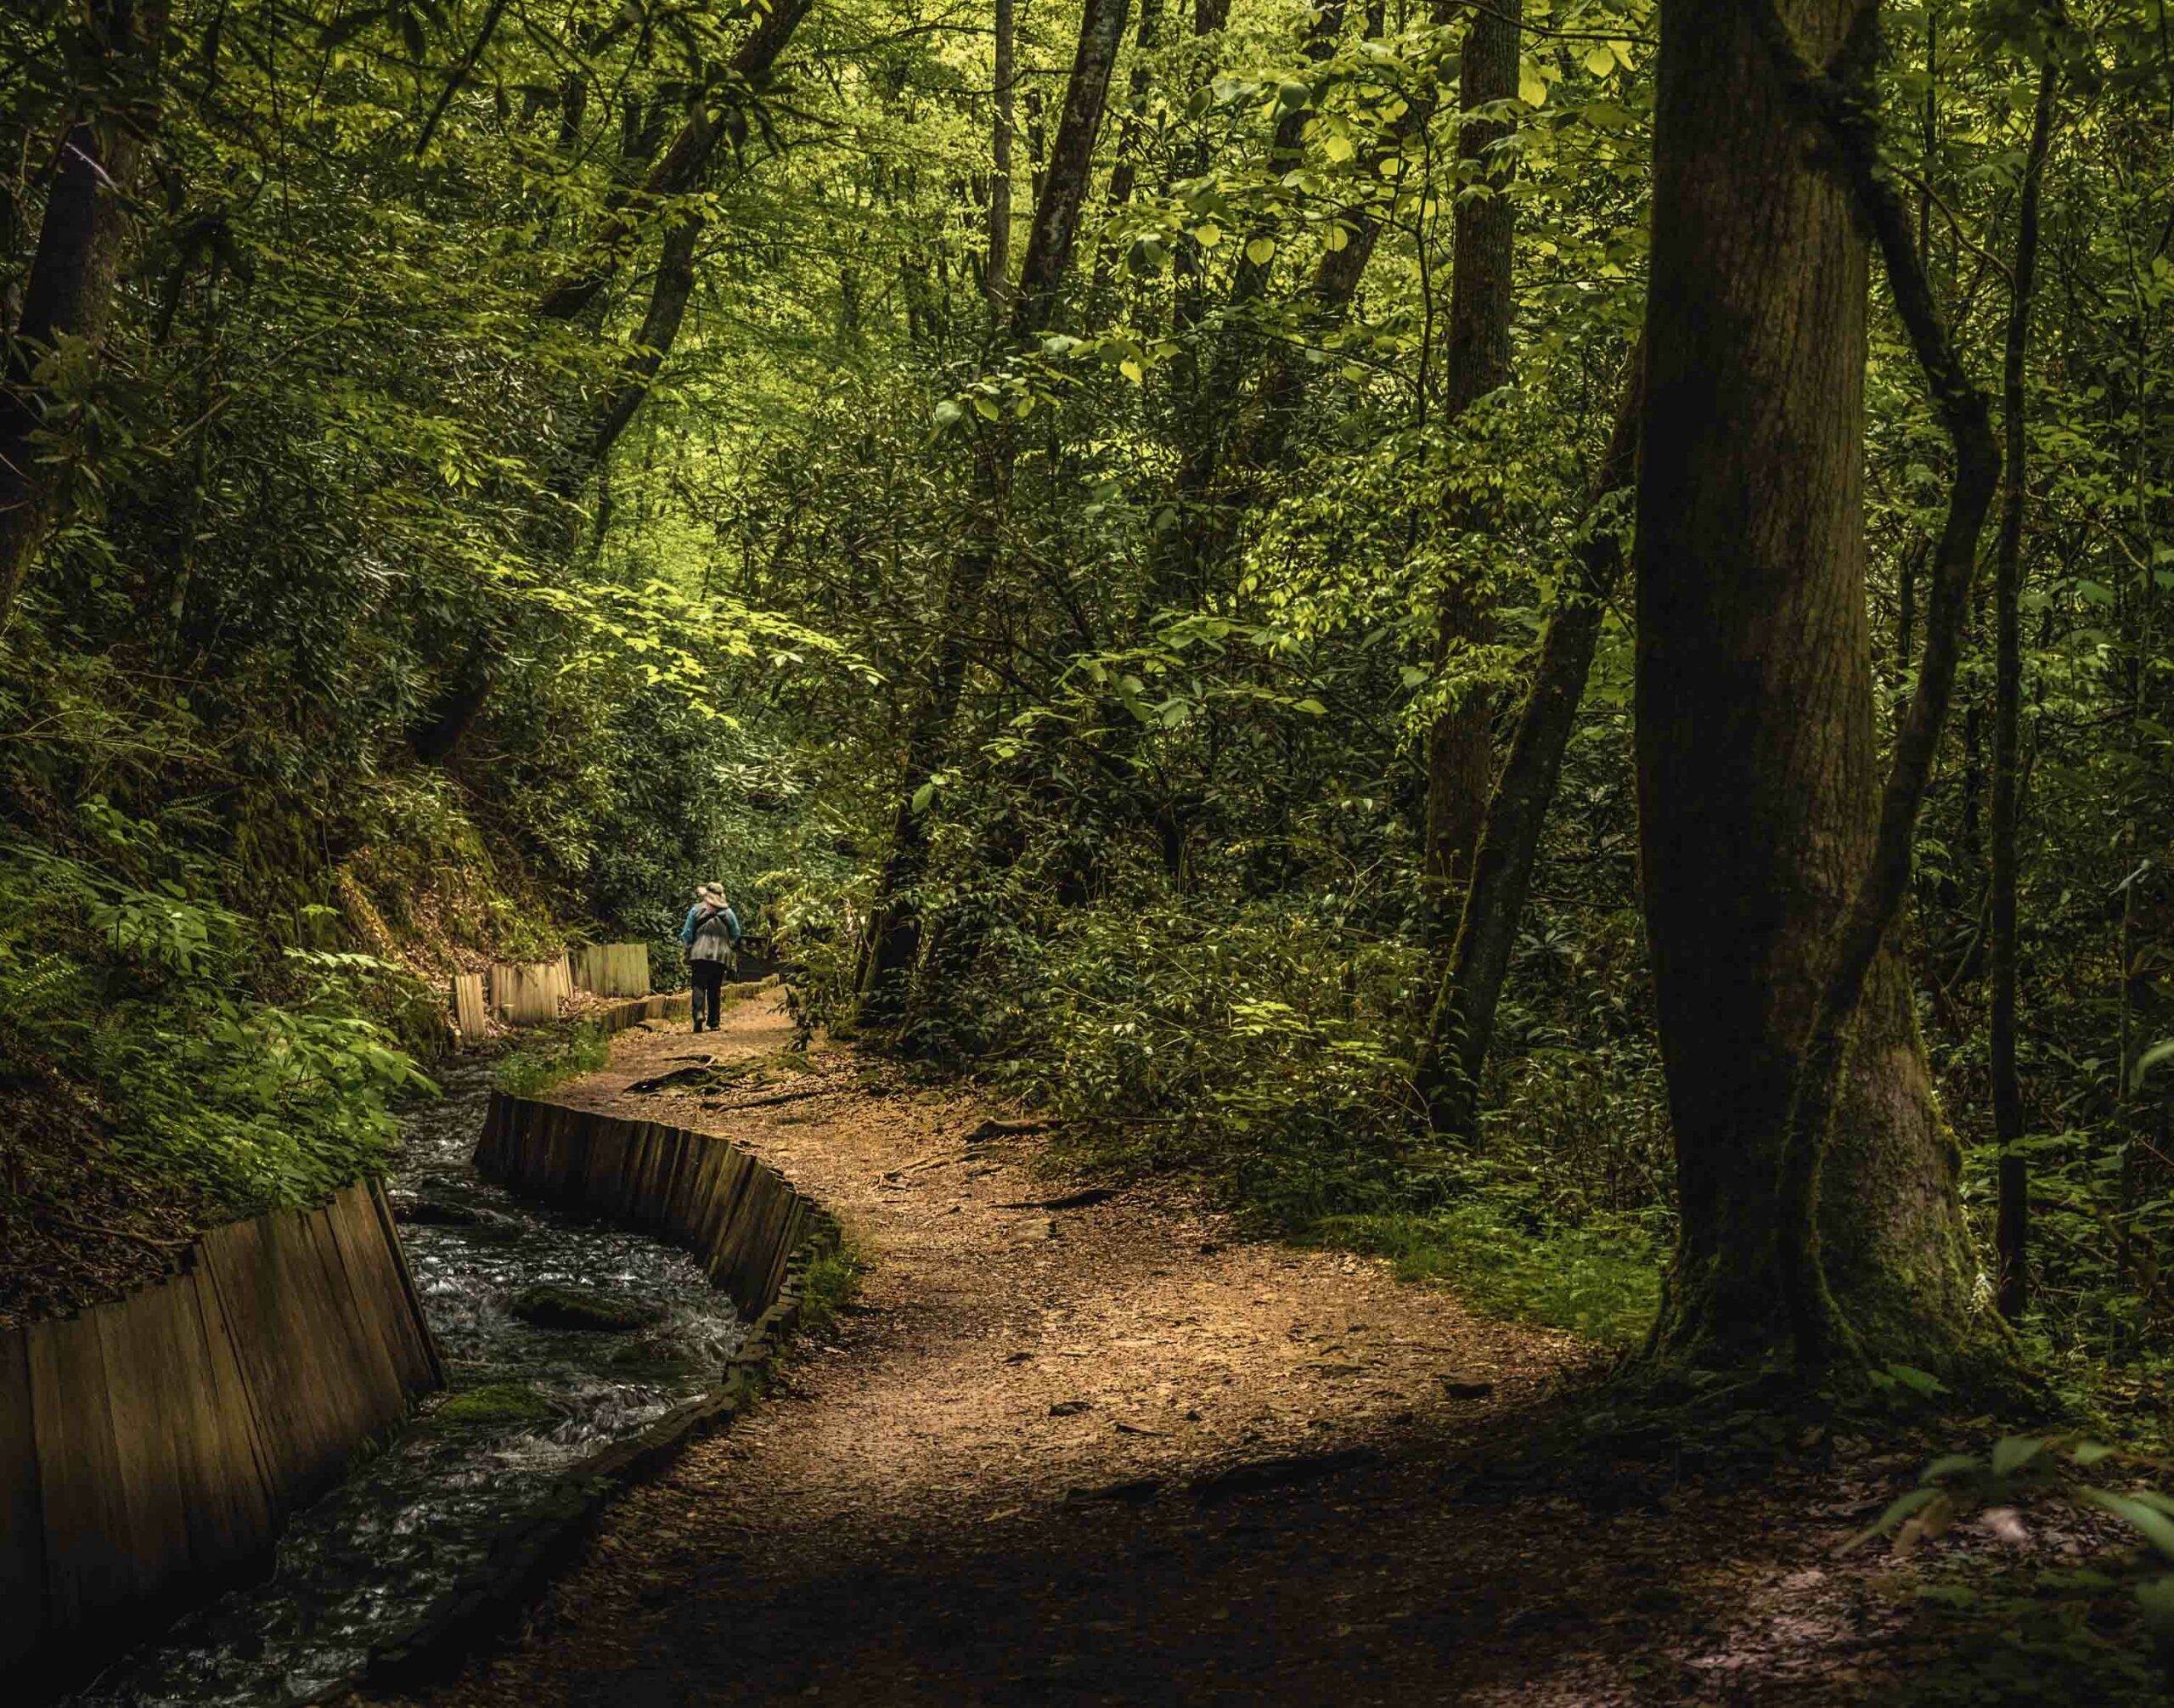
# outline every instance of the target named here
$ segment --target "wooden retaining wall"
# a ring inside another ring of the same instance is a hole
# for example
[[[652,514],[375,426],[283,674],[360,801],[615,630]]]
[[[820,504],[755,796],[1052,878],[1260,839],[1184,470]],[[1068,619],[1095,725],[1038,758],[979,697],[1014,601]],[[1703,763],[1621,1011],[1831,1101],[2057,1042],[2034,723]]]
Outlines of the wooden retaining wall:
[[[602,1212],[624,1226],[659,1233],[689,1250],[705,1264],[712,1284],[726,1291],[744,1318],[753,1322],[777,1299],[790,1259],[819,1214],[779,1172],[724,1140],[654,1122],[634,1121],[494,1092],[475,1158],[482,1173],[545,1200]]]
[[[367,1182],[346,1188],[314,1211],[283,1211],[211,1231],[188,1249],[176,1274],[126,1299],[0,1333],[0,1660],[31,1683],[56,1682],[111,1654],[113,1637],[161,1621],[264,1567],[286,1516],[338,1480],[356,1448],[402,1421],[416,1398],[442,1385],[442,1369],[381,1190]]]
[[[651,972],[648,944],[639,943],[596,944],[572,951],[572,971],[577,986],[602,997],[640,997],[651,995]]]
[[[642,998],[651,992],[649,949],[645,943],[591,945],[569,951],[555,959],[534,963],[493,965],[484,973],[454,975],[450,984],[450,1006],[455,1032],[463,1042],[481,1042],[490,1035],[491,1023],[522,1027],[559,1019],[561,1002],[580,990],[605,997]]]
[[[600,1026],[607,1037],[648,1020],[685,1017],[689,1012],[689,997],[685,992],[661,994],[614,1003],[588,1017]]]
[[[492,967],[489,981],[492,1012],[501,1022],[516,1025],[533,1024],[559,1018],[560,1000],[572,997],[574,989],[569,959],[563,954],[556,959],[534,963]]]

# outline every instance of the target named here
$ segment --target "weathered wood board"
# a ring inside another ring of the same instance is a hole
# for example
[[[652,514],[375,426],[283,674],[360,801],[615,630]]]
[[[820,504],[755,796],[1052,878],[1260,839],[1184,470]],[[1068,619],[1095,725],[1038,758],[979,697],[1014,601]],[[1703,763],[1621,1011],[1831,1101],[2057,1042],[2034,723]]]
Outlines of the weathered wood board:
[[[515,1187],[549,1200],[604,1211],[627,1225],[662,1232],[701,1259],[713,1284],[728,1293],[742,1315],[752,1321],[776,1299],[790,1258],[815,1214],[808,1202],[778,1171],[722,1139],[655,1123],[635,1122],[494,1092],[476,1157],[479,1170]],[[679,997],[651,999],[677,1004]]]
[[[0,1659],[34,1687],[61,1682],[108,1652],[104,1640],[205,1599],[268,1561],[284,1514],[322,1491],[364,1442],[399,1422],[417,1396],[442,1384],[438,1360],[380,1193],[362,1183],[313,1210],[278,1213],[211,1231],[189,1250],[177,1273],[116,1302],[0,1334]]]
[[[640,943],[591,945],[574,952],[573,972],[578,988],[605,997],[639,997],[651,994],[648,945]]]
[[[488,1017],[483,974],[455,975],[452,982],[451,999],[456,1031],[464,1042],[480,1041],[488,1034]]]

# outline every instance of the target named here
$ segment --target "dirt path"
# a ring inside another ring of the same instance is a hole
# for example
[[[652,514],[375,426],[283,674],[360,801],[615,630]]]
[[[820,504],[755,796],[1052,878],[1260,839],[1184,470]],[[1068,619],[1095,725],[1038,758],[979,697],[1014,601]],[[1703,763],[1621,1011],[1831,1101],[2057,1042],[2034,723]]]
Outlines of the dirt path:
[[[423,1700],[459,1705],[756,1703],[810,1699],[870,1705],[1836,1702],[1853,1700],[1851,1655],[1880,1618],[1860,1587],[1830,1580],[1819,1547],[1855,1508],[1791,1540],[1767,1542],[1758,1508],[1637,1474],[1552,1486],[1490,1473],[1584,1356],[1568,1338],[1475,1318],[1444,1292],[1397,1284],[1376,1261],[1235,1241],[1217,1216],[1135,1192],[1073,1209],[1020,1208],[1061,1192],[1027,1172],[1028,1138],[968,1142],[987,1112],[947,1096],[902,1090],[844,1051],[819,1054],[786,1088],[820,1093],[741,1113],[626,1088],[701,1051],[724,1060],[779,1051],[791,1033],[775,1005],[748,1004],[714,1040],[675,1027],[623,1040],[608,1071],[569,1089],[567,1101],[719,1132],[760,1153],[838,1214],[872,1265],[859,1306],[805,1349],[776,1399],[615,1507],[587,1561],[559,1586],[526,1636]]]

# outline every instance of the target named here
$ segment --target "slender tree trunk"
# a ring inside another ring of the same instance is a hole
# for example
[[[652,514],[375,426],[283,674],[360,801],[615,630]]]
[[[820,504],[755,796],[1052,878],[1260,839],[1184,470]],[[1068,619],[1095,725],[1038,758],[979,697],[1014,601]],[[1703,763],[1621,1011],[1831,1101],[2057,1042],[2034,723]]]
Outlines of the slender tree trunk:
[[[993,172],[988,209],[988,259],[983,284],[992,308],[1001,316],[1010,286],[1012,170],[1011,152],[1014,118],[1014,0],[994,0],[994,83],[991,141]]]
[[[1612,431],[1574,552],[1579,585],[1567,585],[1546,626],[1534,678],[1482,825],[1454,949],[1436,995],[1414,1080],[1433,1131],[1471,1138],[1476,1125],[1476,1097],[1546,816],[1554,796],[1611,593],[1620,573],[1624,549],[1610,502],[1630,489],[1635,475],[1642,396],[1642,353],[1633,352]]]
[[[627,353],[612,390],[599,410],[580,462],[583,476],[604,466],[617,441],[647,397],[663,361],[675,344],[696,282],[695,254],[705,223],[697,215],[687,214],[673,223],[665,234],[649,304],[635,341]]]
[[[1999,1144],[1997,1226],[1998,1308],[2010,1322],[2019,1319],[2028,1302],[2028,1163],[2018,1147],[2024,1135],[2025,1113],[2017,1063],[2017,984],[2018,796],[2021,686],[2019,629],[2022,538],[2028,496],[2025,380],[2044,168],[2050,145],[2056,79],[2051,56],[2041,68],[2019,208],[2016,245],[2003,364],[2005,484],[1995,554],[1996,687],[1991,817],[1991,908],[1990,1052],[1995,1133]]]
[[[1636,520],[1636,755],[1645,909],[1677,1159],[1681,1232],[1655,1346],[1671,1356],[1757,1362],[1792,1333],[1781,1182],[1803,1057],[1845,921],[1875,857],[1875,750],[1862,526],[1861,453],[1868,259],[1861,215],[1820,161],[1822,141],[1798,108],[1752,7],[1722,0],[1664,0],[1656,120],[1653,263]],[[1970,1277],[1956,1185],[1957,1151],[1936,1111],[1905,967],[1876,943],[1853,1003],[1854,1044],[1815,1202],[1829,1290],[1870,1343],[1907,1353],[1956,1338],[1969,1311]],[[1818,63],[1834,54],[1866,20],[1859,0],[1784,0],[1779,14]]]
[[[1247,251],[1255,241],[1276,241],[1276,223],[1265,217],[1247,233],[1235,262],[1222,316],[1201,378],[1180,415],[1182,431],[1179,466],[1171,488],[1174,521],[1157,538],[1150,579],[1150,597],[1156,605],[1191,609],[1205,594],[1206,572],[1215,558],[1202,546],[1221,537],[1214,512],[1230,499],[1214,490],[1224,470],[1243,376],[1258,354],[1259,339],[1250,317],[1270,282],[1275,257],[1256,262]],[[1334,54],[1346,19],[1343,0],[1326,0],[1309,25],[1302,51],[1308,63],[1319,64]],[[1310,107],[1285,109],[1278,116],[1270,143],[1270,171],[1288,171],[1302,154],[1304,128],[1313,116]]]
[[[161,64],[168,19],[166,0],[94,0],[84,36],[88,85],[79,90],[76,113],[62,137],[0,389],[0,632],[4,630],[37,555],[66,507],[67,471],[41,461],[39,437],[57,401],[39,380],[37,364],[61,339],[74,339],[95,347],[103,339],[130,239],[123,204],[161,107]]]
[[[775,0],[728,62],[723,99],[709,90],[697,100],[694,112],[624,206],[613,211],[585,244],[582,258],[569,273],[545,290],[536,312],[544,318],[572,319],[581,315],[615,278],[626,256],[638,246],[640,228],[667,200],[687,194],[702,179],[718,142],[744,122],[731,105],[739,87],[766,82],[811,4],[811,0]]]
[[[683,208],[668,213],[660,245],[659,264],[636,347],[623,359],[611,390],[591,414],[585,431],[563,447],[557,465],[547,471],[547,485],[558,497],[572,498],[598,470],[648,396],[656,375],[678,335],[694,286],[694,254],[704,223],[699,212]],[[574,319],[590,311],[643,239],[645,222],[656,218],[663,205],[701,185],[721,138],[731,134],[740,116],[705,93],[662,155],[656,159],[639,188],[608,216],[572,271],[544,292],[535,311],[541,318]],[[444,681],[406,734],[410,751],[425,764],[444,764],[459,750],[487,706],[500,660],[504,638],[487,630]],[[775,0],[729,61],[727,85],[760,85],[768,81],[812,0]],[[662,138],[630,123],[628,153],[634,158],[648,157]]]
[[[1135,37],[1135,58],[1129,82],[1129,99],[1106,191],[1107,205],[1112,212],[1129,203],[1135,185],[1145,130],[1145,116],[1153,79],[1146,59],[1158,44],[1163,0],[1141,0]],[[1112,272],[1118,261],[1118,247],[1107,241],[1098,246],[1089,299],[1097,317],[1107,296]]]
[[[1512,128],[1498,120],[1467,117],[1460,131],[1458,183],[1453,227],[1452,284],[1445,362],[1445,417],[1453,421],[1475,401],[1512,380],[1511,325],[1514,309],[1514,209],[1506,191],[1510,169],[1501,145]],[[1492,695],[1473,685],[1433,719],[1427,741],[1427,830],[1422,874],[1423,933],[1431,949],[1447,948],[1487,804],[1491,764]],[[1475,12],[1463,42],[1460,103],[1466,115],[1518,96],[1520,73],[1522,0],[1500,0]],[[1464,649],[1485,643],[1492,631],[1483,602],[1470,586],[1452,583],[1440,593],[1436,652],[1438,666],[1446,667]]]
[[[900,799],[894,812],[891,845],[878,877],[861,973],[860,1021],[871,1027],[895,1027],[903,1017],[921,944],[922,920],[916,894],[926,865],[926,798],[917,809],[913,797],[942,765],[971,661],[974,621],[999,557],[1001,521],[1015,450],[1011,428],[1001,423],[978,435],[977,449],[977,502],[966,539],[955,560],[943,606],[947,625],[938,639],[927,683],[909,725]],[[1088,0],[1058,127],[1037,198],[1035,215],[1009,320],[1010,349],[1021,349],[1048,330],[1073,256],[1112,69],[1122,39],[1129,0]]]

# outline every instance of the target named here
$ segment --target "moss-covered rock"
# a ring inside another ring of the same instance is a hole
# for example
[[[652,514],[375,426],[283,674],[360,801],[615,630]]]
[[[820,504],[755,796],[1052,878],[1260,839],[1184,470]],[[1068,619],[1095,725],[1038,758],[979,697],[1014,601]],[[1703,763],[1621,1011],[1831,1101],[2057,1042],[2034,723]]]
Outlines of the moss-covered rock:
[[[448,1423],[479,1424],[518,1423],[544,1421],[555,1414],[550,1402],[533,1390],[520,1383],[504,1382],[487,1384],[452,1395],[436,1410],[436,1420]]]
[[[624,1332],[646,1327],[656,1318],[651,1307],[615,1299],[602,1293],[551,1285],[539,1285],[525,1289],[514,1299],[510,1311],[519,1320],[541,1328],[609,1332]]]

